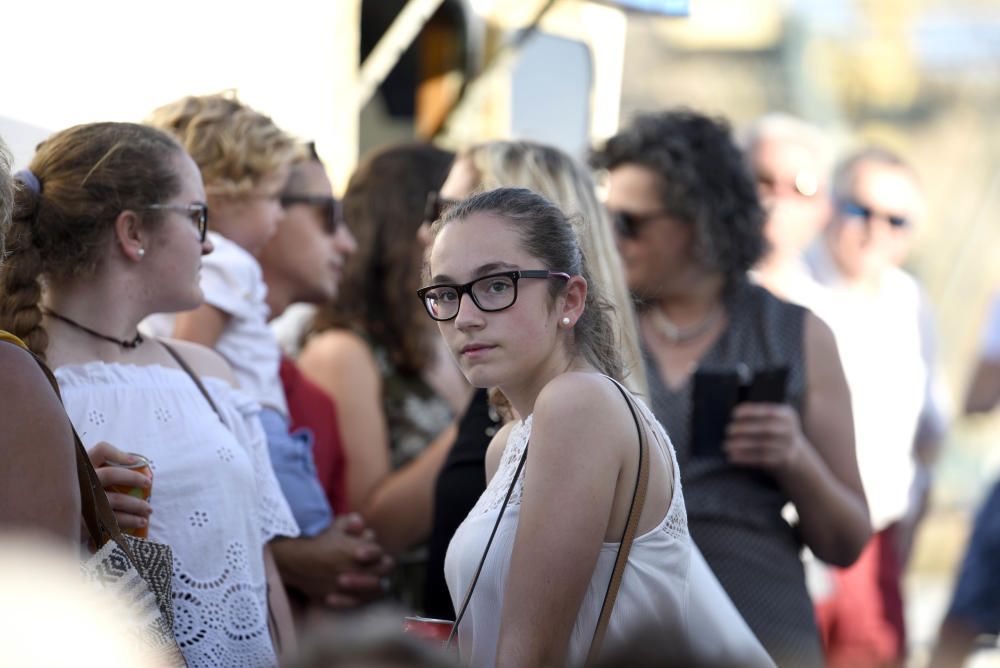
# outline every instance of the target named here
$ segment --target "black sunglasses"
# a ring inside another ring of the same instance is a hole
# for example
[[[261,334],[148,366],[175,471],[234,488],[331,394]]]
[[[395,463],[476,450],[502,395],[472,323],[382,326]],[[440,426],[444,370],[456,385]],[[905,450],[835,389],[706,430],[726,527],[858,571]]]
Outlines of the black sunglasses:
[[[888,221],[891,227],[896,228],[903,228],[908,226],[909,222],[908,218],[904,216],[887,214],[878,212],[871,208],[852,201],[842,201],[839,205],[840,211],[849,216],[861,218],[868,224],[874,217],[879,216]]]
[[[664,216],[667,212],[663,210],[641,214],[635,214],[623,211],[609,209],[608,212],[611,218],[615,232],[621,237],[625,239],[634,239],[638,237],[641,227],[651,220]]]
[[[186,214],[192,221],[197,226],[200,242],[204,242],[206,238],[208,225],[208,208],[206,204],[202,203],[194,203],[187,205],[151,204],[145,209],[174,211]]]
[[[488,312],[501,311],[511,307],[516,302],[518,281],[523,278],[542,279],[556,278],[566,280],[571,278],[569,274],[544,270],[516,270],[489,274],[464,284],[436,284],[418,289],[417,294],[430,317],[437,321],[446,321],[454,319],[458,315],[462,294],[469,294],[473,302],[481,311]]]
[[[442,197],[438,191],[433,191],[427,194],[424,210],[424,221],[430,223],[439,220],[444,212],[451,207],[457,204],[460,200],[451,199]]]
[[[316,206],[322,211],[324,223],[324,232],[331,236],[335,234],[338,226],[342,221],[342,213],[339,201],[335,197],[325,196],[303,195],[281,195],[280,200],[283,209],[296,204],[302,204]]]

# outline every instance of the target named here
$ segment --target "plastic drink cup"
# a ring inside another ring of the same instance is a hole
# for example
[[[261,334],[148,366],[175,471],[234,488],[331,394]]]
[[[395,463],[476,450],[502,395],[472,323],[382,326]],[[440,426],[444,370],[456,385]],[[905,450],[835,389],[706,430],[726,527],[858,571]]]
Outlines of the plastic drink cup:
[[[135,453],[127,453],[138,460],[131,464],[108,462],[108,465],[133,470],[143,474],[150,479],[150,487],[136,487],[117,485],[109,486],[108,490],[131,496],[145,501],[149,500],[151,494],[153,473],[148,459],[142,455]],[[142,527],[132,528],[125,528],[121,530],[135,537],[144,538],[148,537],[148,524]]]
[[[454,622],[447,620],[420,617],[418,616],[408,616],[404,618],[403,629],[405,633],[424,639],[436,642],[443,646],[446,644],[451,633]]]

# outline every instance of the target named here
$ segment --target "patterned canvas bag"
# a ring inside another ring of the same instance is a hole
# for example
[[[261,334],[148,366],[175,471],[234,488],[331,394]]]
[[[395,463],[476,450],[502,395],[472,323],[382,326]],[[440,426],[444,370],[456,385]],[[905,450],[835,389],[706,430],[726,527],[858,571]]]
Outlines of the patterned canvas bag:
[[[161,664],[167,666],[187,666],[175,640],[171,581],[173,568],[172,551],[168,545],[138,538],[122,533],[115,519],[105,492],[81,442],[76,436],[78,476],[80,481],[82,512],[93,544],[101,547],[80,565],[85,579],[101,589],[111,592],[131,608],[132,614],[128,620],[122,620],[124,628],[134,641],[140,643],[161,660]]]

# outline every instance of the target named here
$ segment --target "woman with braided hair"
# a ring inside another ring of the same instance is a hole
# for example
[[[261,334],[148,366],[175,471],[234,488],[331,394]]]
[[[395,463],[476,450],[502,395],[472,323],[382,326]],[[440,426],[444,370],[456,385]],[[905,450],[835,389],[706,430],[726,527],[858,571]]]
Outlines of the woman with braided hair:
[[[5,463],[0,480],[0,528],[46,532],[67,541],[79,539],[80,497],[76,474],[74,446],[69,424],[56,395],[30,355],[19,349],[22,343],[12,335],[0,329],[0,390],[5,398],[0,404],[0,455]],[[10,172],[10,156],[0,139],[0,268],[6,255],[4,241],[10,226],[15,184]]]
[[[171,545],[174,557],[173,589],[176,638],[189,666],[276,666],[275,637],[291,640],[287,602],[267,544],[273,536],[297,534],[297,527],[272,471],[259,418],[259,405],[237,389],[229,366],[213,352],[196,344],[143,339],[136,327],[150,313],[189,310],[202,301],[198,275],[202,256],[213,249],[206,237],[207,207],[199,169],[176,141],[159,130],[130,123],[92,123],[62,130],[40,144],[28,170],[19,175],[7,258],[0,270],[0,327],[21,338],[54,369],[69,416],[87,447],[104,440],[149,458],[155,481],[149,502],[110,493],[123,527],[147,526],[150,539]],[[111,482],[106,465],[97,469],[106,487]],[[114,459],[127,464],[124,452]]]

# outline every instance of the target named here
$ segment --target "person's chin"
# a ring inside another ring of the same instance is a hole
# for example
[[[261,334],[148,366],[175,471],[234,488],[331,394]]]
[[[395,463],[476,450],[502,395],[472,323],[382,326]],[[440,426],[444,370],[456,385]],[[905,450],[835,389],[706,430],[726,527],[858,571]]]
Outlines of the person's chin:
[[[186,299],[178,300],[177,306],[170,311],[174,312],[180,312],[193,310],[204,304],[204,294],[200,287],[196,287]]]
[[[494,387],[496,384],[495,374],[484,364],[476,364],[471,366],[462,364],[461,369],[466,378],[471,385],[476,388],[485,388]]]

